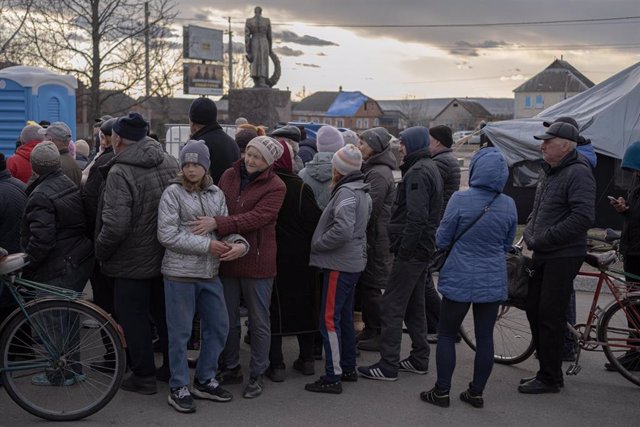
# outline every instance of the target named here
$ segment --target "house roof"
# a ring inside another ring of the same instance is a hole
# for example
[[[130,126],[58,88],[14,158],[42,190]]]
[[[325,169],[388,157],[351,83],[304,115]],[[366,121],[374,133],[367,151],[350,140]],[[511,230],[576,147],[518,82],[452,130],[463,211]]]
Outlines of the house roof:
[[[353,92],[340,92],[336,97],[324,116],[331,117],[350,117],[354,116],[363,104],[369,100],[367,96],[358,91]]]
[[[430,121],[434,118],[455,99],[461,102],[471,102],[476,104],[485,110],[479,115],[504,116],[513,116],[514,110],[514,103],[513,98],[436,98],[432,99],[392,100],[387,100],[377,101],[385,113],[389,111],[401,111],[408,117],[423,117]],[[473,111],[480,111],[477,106],[470,106],[467,109],[476,109]]]
[[[316,92],[297,103],[296,110],[299,111],[315,111],[324,112],[328,110],[340,92],[333,92],[326,91],[322,92]]]
[[[516,88],[513,92],[581,92],[593,86],[595,84],[565,60],[560,59],[556,59],[546,68]]]

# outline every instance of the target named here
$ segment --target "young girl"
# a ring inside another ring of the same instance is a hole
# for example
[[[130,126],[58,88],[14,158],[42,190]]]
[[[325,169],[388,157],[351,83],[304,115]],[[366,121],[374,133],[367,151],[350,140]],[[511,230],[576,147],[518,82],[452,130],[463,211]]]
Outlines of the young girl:
[[[218,276],[219,261],[230,261],[245,255],[249,249],[249,243],[239,234],[231,234],[220,240],[214,231],[199,235],[192,232],[193,222],[206,217],[227,216],[227,208],[224,194],[214,183],[208,172],[210,164],[209,151],[203,141],[189,140],[180,153],[181,172],[176,179],[164,192],[159,205],[158,222],[158,239],[166,249],[162,264],[165,286],[166,312],[169,340],[169,359],[171,374],[168,403],[180,412],[195,412],[195,407],[191,393],[198,398],[224,402],[232,400],[232,394],[220,387],[215,378],[218,359],[226,341],[229,325],[222,284]],[[187,358],[187,344],[192,331],[192,322],[196,309],[201,319],[202,346],[191,392],[188,387],[189,377]]]

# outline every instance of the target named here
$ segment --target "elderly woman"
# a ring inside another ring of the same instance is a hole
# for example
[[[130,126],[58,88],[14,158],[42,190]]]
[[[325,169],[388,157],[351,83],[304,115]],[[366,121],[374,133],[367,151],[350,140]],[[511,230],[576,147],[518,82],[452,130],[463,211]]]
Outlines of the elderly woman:
[[[250,379],[242,394],[246,399],[261,396],[263,389],[263,376],[269,365],[268,359],[271,335],[270,324],[270,306],[273,281],[276,274],[276,221],[285,196],[286,186],[276,175],[271,165],[283,154],[283,147],[275,140],[266,136],[260,136],[251,140],[247,145],[244,158],[237,161],[222,175],[218,185],[225,195],[229,216],[204,217],[195,222],[194,231],[198,234],[205,234],[215,230],[220,237],[235,233],[240,234],[249,242],[250,250],[243,258],[223,263],[221,267],[221,276],[228,313],[230,329],[225,348],[222,354],[222,368],[217,377],[220,384],[240,383],[243,379],[240,363],[239,303],[241,292],[248,308],[251,345]]]
[[[420,394],[423,401],[442,407],[448,407],[452,375],[456,365],[455,342],[457,332],[470,307],[473,308],[475,334],[477,341],[473,377],[468,389],[459,396],[461,400],[477,408],[484,406],[482,394],[491,372],[493,364],[493,330],[500,302],[507,299],[507,274],[505,254],[511,247],[517,226],[517,214],[514,200],[502,193],[508,177],[508,167],[502,154],[496,148],[484,148],[474,155],[471,162],[468,190],[455,192],[449,201],[436,235],[436,245],[441,248],[448,247],[454,242],[449,255],[440,272],[438,288],[443,297],[440,315],[436,356],[437,370],[437,382],[433,388]]]

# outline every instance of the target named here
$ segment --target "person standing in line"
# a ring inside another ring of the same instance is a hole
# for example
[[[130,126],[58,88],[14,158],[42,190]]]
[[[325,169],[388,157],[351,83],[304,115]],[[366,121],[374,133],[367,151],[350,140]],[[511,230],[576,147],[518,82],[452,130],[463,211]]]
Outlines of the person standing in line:
[[[76,163],[75,160],[75,152],[71,153],[70,148],[75,147],[71,141],[72,133],[68,125],[63,122],[54,122],[46,128],[39,129],[39,133],[43,135],[45,140],[53,142],[58,148],[61,156],[60,159],[61,169],[66,176],[80,188],[82,179],[82,171]]]
[[[195,235],[187,225],[203,216],[211,217],[228,214],[223,192],[215,186],[208,172],[210,164],[208,149],[203,141],[189,140],[180,152],[181,171],[163,193],[158,210],[158,239],[166,249],[162,263],[169,344],[169,361],[171,373],[168,403],[179,412],[194,412],[196,408],[192,397],[220,402],[229,402],[233,396],[215,381],[218,359],[226,341],[229,325],[222,284],[218,276],[219,262],[232,261],[248,253],[248,242],[239,234],[231,234],[222,238],[214,232],[203,235]],[[202,337],[202,345],[191,392],[189,388],[189,373],[187,359],[187,343],[192,333],[192,322],[196,309],[200,313]]]
[[[514,200],[502,193],[509,174],[506,158],[495,148],[486,148],[477,152],[470,161],[469,190],[455,192],[451,198],[436,234],[436,243],[439,248],[452,247],[450,252],[439,274],[438,287],[443,297],[436,352],[437,380],[434,388],[419,395],[424,402],[448,408],[452,377],[456,364],[455,340],[461,325],[470,307],[473,311],[476,347],[473,377],[467,390],[460,395],[460,399],[479,409],[484,403],[482,395],[493,366],[494,351],[493,342],[494,326],[500,302],[507,299],[507,273],[505,255],[512,245],[517,225],[517,213]],[[451,246],[457,235],[461,237]],[[483,215],[475,222],[479,215]]]
[[[44,136],[39,131],[43,128],[36,124],[31,124],[24,127],[19,136],[20,146],[16,149],[15,154],[9,157],[6,162],[7,168],[13,177],[18,179],[26,184],[31,179],[32,171],[30,161],[30,154],[35,146],[44,140]]]
[[[342,382],[357,382],[356,361],[356,344],[353,320],[353,310],[355,286],[367,262],[366,254],[367,240],[366,230],[371,213],[371,199],[368,193],[369,185],[364,183],[364,176],[361,171],[362,163],[362,153],[353,145],[348,145],[337,151],[332,159],[333,175],[333,188],[329,202],[323,212],[312,238],[311,248],[310,265],[323,269],[323,282],[320,326],[326,358],[325,363],[325,374],[316,381],[305,385],[305,390],[312,392],[338,394],[342,393]]]

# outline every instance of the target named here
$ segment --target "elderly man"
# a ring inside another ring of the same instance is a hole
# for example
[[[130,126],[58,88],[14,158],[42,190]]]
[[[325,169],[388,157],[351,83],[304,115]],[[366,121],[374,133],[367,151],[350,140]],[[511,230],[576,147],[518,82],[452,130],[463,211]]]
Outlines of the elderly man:
[[[378,380],[397,381],[398,371],[426,374],[428,369],[430,350],[426,335],[426,328],[424,287],[429,261],[435,249],[435,235],[440,217],[443,190],[442,179],[435,164],[429,155],[429,134],[427,128],[418,126],[406,129],[400,135],[401,149],[404,159],[401,169],[403,180],[398,186],[389,224],[390,248],[395,257],[382,302],[380,348],[381,361],[373,365],[358,368],[360,375],[366,378]],[[412,341],[412,349],[409,357],[400,360],[403,320],[406,325]]]
[[[301,131],[297,126],[287,125],[273,131],[271,136],[276,139],[287,143],[292,150],[294,155],[293,164],[293,172],[297,174],[301,170],[304,168],[304,163],[299,154],[300,148],[299,144],[301,140]]]
[[[148,124],[140,114],[130,112],[128,116],[121,117],[113,124],[111,140],[115,156],[109,163],[101,168],[101,172],[108,172],[103,195],[98,209],[95,246],[97,259],[101,262],[103,274],[114,278],[114,309],[119,323],[123,326],[129,352],[131,373],[122,383],[123,389],[144,394],[153,394],[157,391],[151,327],[148,314],[152,313],[164,350],[164,362],[168,366],[163,282],[160,270],[164,249],[157,239],[157,213],[161,195],[171,179],[176,177],[179,170],[178,162],[163,150],[158,142],[146,137]],[[160,372],[162,379],[167,379],[168,372]]]
[[[46,128],[39,129],[39,133],[43,135],[45,140],[52,141],[58,149],[60,154],[60,161],[62,172],[73,182],[79,187],[81,186],[82,178],[82,172],[69,151],[69,144],[71,141],[72,133],[70,127],[63,122],[54,122]]]
[[[44,140],[44,136],[38,132],[43,128],[41,126],[34,124],[32,125],[27,125],[22,129],[19,140],[21,145],[17,148],[15,154],[7,159],[6,165],[12,176],[18,179],[26,184],[29,180],[32,174],[32,170],[30,162],[30,155],[35,146]]]
[[[590,167],[581,159],[576,150],[577,142],[579,138],[578,129],[569,123],[560,122],[551,125],[545,134],[533,137],[542,141],[543,172],[536,190],[533,208],[524,231],[524,238],[527,245],[533,252],[533,268],[535,272],[530,282],[526,309],[539,361],[539,369],[535,377],[522,379],[518,390],[525,394],[557,393],[563,385],[562,365],[565,313],[570,298],[574,280],[586,254],[586,243],[587,231],[594,221],[596,185]]]

